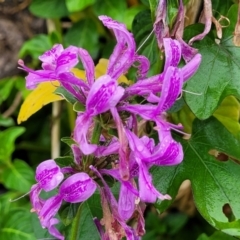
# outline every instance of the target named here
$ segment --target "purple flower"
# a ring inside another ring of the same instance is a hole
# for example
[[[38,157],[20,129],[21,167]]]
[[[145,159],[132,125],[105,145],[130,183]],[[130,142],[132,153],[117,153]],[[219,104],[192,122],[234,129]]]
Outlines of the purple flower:
[[[109,110],[117,104],[120,100],[124,93],[124,89],[117,85],[117,81],[113,80],[110,76],[106,75],[101,77],[96,81],[95,81],[90,90],[86,102],[86,110],[83,114],[79,114],[79,115],[76,121],[76,125],[74,131],[74,140],[78,143],[80,148],[83,153],[87,155],[93,153],[97,149],[97,145],[92,144],[88,143],[88,139],[87,134],[90,127],[93,121],[93,117],[98,115]]]
[[[77,47],[71,46],[64,50],[61,44],[57,44],[50,50],[45,53],[38,58],[42,61],[42,66],[43,70],[37,70],[35,71],[25,66],[23,61],[19,59],[19,64],[23,70],[24,70],[30,73],[26,78],[26,86],[28,89],[32,89],[36,87],[38,83],[49,81],[53,81],[58,80],[62,85],[67,90],[75,97],[80,101],[84,101],[80,93],[80,88],[89,89],[89,86],[82,80],[76,77],[71,73],[71,69],[78,63],[78,55],[79,51]]]
[[[109,59],[109,63],[107,71],[107,74],[111,76],[112,78],[117,79],[129,69],[135,60],[135,55],[136,45],[134,39],[132,35],[126,28],[124,24],[118,22],[111,19],[110,17],[106,16],[100,16],[99,18],[105,26],[112,30],[113,30],[114,33],[117,40],[117,44],[114,49],[112,54]]]
[[[60,168],[55,162],[55,161],[50,159],[43,162],[39,164],[36,170],[36,180],[38,183],[32,186],[30,194],[30,200],[34,209],[31,211],[34,211],[38,213],[41,209],[44,203],[44,199],[43,201],[39,196],[42,190],[46,191],[46,192],[50,191],[54,189],[60,184],[64,177],[63,173],[62,173]]]
[[[146,136],[141,139],[140,139],[134,134],[131,131],[127,130],[127,135],[129,140],[129,144],[132,151],[131,154],[131,159],[134,161],[138,164],[139,190],[139,196],[142,201],[146,202],[150,202],[154,203],[158,197],[160,200],[167,199],[171,199],[169,195],[164,195],[158,192],[152,183],[152,178],[149,172],[148,173],[149,165],[149,158],[154,155],[154,150],[155,150],[154,146],[153,139],[149,139]],[[170,159],[173,161],[176,159]]]
[[[61,239],[65,239],[54,226],[59,221],[54,217],[57,213],[61,206],[63,200],[70,203],[76,203],[86,201],[95,192],[96,188],[96,183],[90,178],[88,174],[84,173],[76,173],[65,180],[61,185],[59,189],[59,193],[57,195],[50,198],[45,201],[39,213],[38,212],[39,217],[42,227],[46,227],[52,235]]]

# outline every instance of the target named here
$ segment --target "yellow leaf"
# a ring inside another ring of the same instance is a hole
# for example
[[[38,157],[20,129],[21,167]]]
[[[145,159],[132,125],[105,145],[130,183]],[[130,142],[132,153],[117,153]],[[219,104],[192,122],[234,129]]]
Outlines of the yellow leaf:
[[[86,81],[86,78],[85,71],[75,68],[71,69],[71,71],[75,76],[76,77],[85,81]]]
[[[64,98],[60,96],[53,93],[57,88],[61,84],[57,81],[52,81],[54,82],[47,82],[41,83],[28,95],[26,99],[21,106],[17,121],[19,125],[22,122],[27,120],[28,118],[39,110],[45,105],[56,101],[63,100]],[[99,63],[96,65],[95,70],[95,77],[96,79],[105,74],[107,69],[108,61],[107,59],[100,59]],[[85,71],[75,68],[74,67],[71,71],[76,77],[85,81],[86,81]],[[118,78],[118,83],[124,83],[128,85],[132,85],[132,81],[129,80],[123,75]]]
[[[240,117],[240,105],[237,99],[233,96],[227,96],[222,102],[218,109],[214,112],[213,116],[214,116],[230,131],[233,135],[238,136],[240,132],[239,115]]]
[[[45,82],[41,83],[28,95],[26,99],[21,106],[17,121],[19,125],[22,121],[25,121],[32,115],[39,110],[45,105],[56,101],[63,100],[63,98],[53,93],[56,89],[60,85],[58,81],[55,81],[51,82]]]
[[[109,61],[106,59],[100,59],[98,64],[96,65],[95,70],[95,77],[96,79],[103,75],[105,75],[107,70],[107,66]],[[132,81],[127,79],[124,75],[121,75],[118,80],[118,83],[124,83],[128,85],[134,84],[133,83]]]

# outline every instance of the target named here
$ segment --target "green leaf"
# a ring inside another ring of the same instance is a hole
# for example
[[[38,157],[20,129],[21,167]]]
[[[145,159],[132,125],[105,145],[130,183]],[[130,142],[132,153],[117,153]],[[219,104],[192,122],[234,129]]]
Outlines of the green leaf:
[[[95,13],[97,16],[102,15],[106,15],[118,21],[123,22],[124,22],[125,14],[126,9],[127,11],[127,5],[126,1],[120,1],[102,0],[96,0],[96,2],[93,7],[93,9]]]
[[[73,105],[77,100],[73,97],[74,96],[70,93],[64,88],[60,86],[61,87],[59,87],[53,92],[56,94],[61,96],[65,99],[67,99],[65,100]]]
[[[74,219],[77,213],[78,209],[79,208],[81,203],[64,203],[63,205],[62,203],[61,209],[60,207],[59,214],[61,219],[64,225],[67,226],[72,223],[72,222]]]
[[[214,234],[209,237],[204,233],[200,235],[197,239],[198,240],[232,240],[237,239],[224,233],[219,231],[216,231]]]
[[[82,10],[87,7],[93,4],[94,2],[95,4],[95,0],[66,0],[66,2],[67,8],[69,12],[74,12]]]
[[[65,143],[66,143],[70,148],[72,144],[76,144],[76,142],[72,139],[74,138],[68,137],[65,137],[61,138],[61,141]]]
[[[29,8],[30,12],[39,17],[46,18],[58,18],[66,16],[70,15],[69,14],[69,13],[66,6],[65,0],[33,0]]]
[[[1,239],[8,240],[34,240],[36,239],[33,234],[31,218],[31,214],[29,210],[21,209],[17,209],[12,211],[11,211],[6,215],[4,217],[4,222],[3,220],[1,224],[0,233]]]
[[[98,45],[98,37],[99,37],[96,23],[91,19],[85,19],[83,20],[78,22],[74,24],[73,25],[67,32],[64,38],[64,41],[65,45],[72,45],[80,47],[86,49],[92,57],[92,58],[96,58],[98,53],[99,46]]]
[[[78,102],[75,102],[73,106],[73,110],[76,112],[84,112],[85,111],[85,107],[82,103]]]
[[[0,104],[8,98],[11,92],[15,82],[14,78],[4,78],[6,79],[1,79],[0,84]]]
[[[24,58],[25,56],[29,55],[34,59],[36,59],[46,51],[52,48],[52,44],[48,35],[41,34],[35,36],[31,39],[25,42],[22,46],[20,50],[19,55],[20,58]]]
[[[31,216],[31,227],[32,225],[34,235],[37,240],[43,239],[42,240],[48,239],[51,240],[51,239],[54,240],[53,236],[49,234],[49,233],[47,228],[42,228],[42,227],[39,220],[38,215],[36,213],[32,213]],[[59,225],[58,223],[57,227]]]
[[[22,192],[28,192],[31,188],[35,181],[34,180],[34,173],[31,167],[24,162],[24,161],[16,159],[13,163],[9,163],[6,168],[3,172],[3,177],[4,181],[3,183],[6,188],[13,189]]]
[[[72,240],[91,239],[100,239],[100,237],[97,229],[95,223],[94,225],[93,218],[96,216],[92,214],[88,201],[87,201],[83,203],[78,207],[78,208],[75,216],[72,222],[72,224],[67,227],[66,240]]]
[[[12,200],[13,200],[18,198],[22,196],[22,192],[20,196],[19,192],[13,191],[8,191],[5,193],[0,194],[0,210],[1,216],[2,216],[6,214],[10,211],[16,208],[22,207],[20,208],[25,208],[29,211],[30,208],[29,203],[28,197],[22,198],[19,199],[19,200],[12,202],[9,201]],[[1,218],[0,221],[1,223]]]
[[[14,150],[14,142],[18,136],[20,136],[25,130],[25,128],[21,127],[12,127],[0,132],[0,163],[1,161],[5,162],[10,160],[11,155]]]
[[[0,115],[0,126],[7,127],[13,126],[15,124],[13,119],[9,117],[10,118],[6,118]]]
[[[210,150],[214,149],[227,155],[231,156],[236,159],[240,159],[240,141],[234,138],[225,128],[225,127],[213,117],[205,121],[196,120],[194,121],[192,137],[188,141],[178,138],[182,143],[184,150],[184,159],[182,163],[176,166],[168,167],[155,167],[152,172],[158,189],[164,193],[167,192],[174,200],[180,185],[185,179],[190,179],[196,206],[203,217],[213,226],[223,231],[228,231],[228,234],[236,235],[240,236],[240,205],[238,199],[240,192],[240,184],[239,180],[240,170],[240,165],[231,160],[223,162],[218,160],[213,156],[209,154]],[[223,214],[223,205],[229,204],[236,219],[234,222],[229,222],[227,217]],[[171,201],[164,201],[156,205],[160,211],[164,211],[171,203]]]
[[[140,12],[146,9],[147,8],[142,5],[138,5],[127,9],[125,15],[124,21],[123,21],[127,28],[127,29],[131,30],[133,21],[136,15]]]
[[[200,95],[185,93],[185,100],[195,115],[201,119],[205,119],[212,115],[214,111],[226,96],[233,95],[240,99],[240,83],[239,78],[240,70],[239,72],[240,64],[240,48],[233,45],[232,38],[232,32],[227,29],[224,33],[223,38],[219,45],[215,42],[215,38],[212,33],[208,34],[203,40],[194,44],[194,46],[198,49],[202,56],[202,61],[200,67],[197,72],[186,84],[186,90],[198,93],[202,93]],[[187,38],[196,34],[202,32],[202,27],[198,25],[193,25],[190,27],[185,29],[185,33]],[[237,17],[237,9],[234,5],[229,12],[229,16],[233,16]]]
[[[71,166],[72,163],[73,165],[73,157],[69,156],[65,156],[63,157],[59,157],[54,159],[58,166],[62,168],[62,167]]]

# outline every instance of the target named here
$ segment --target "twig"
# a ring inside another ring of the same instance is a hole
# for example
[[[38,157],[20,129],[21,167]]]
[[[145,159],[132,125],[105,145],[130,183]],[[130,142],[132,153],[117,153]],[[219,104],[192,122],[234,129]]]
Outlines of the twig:
[[[4,118],[8,118],[9,117],[14,113],[16,109],[19,105],[20,104],[22,99],[22,95],[21,92],[18,92],[15,97],[12,104],[2,115]]]

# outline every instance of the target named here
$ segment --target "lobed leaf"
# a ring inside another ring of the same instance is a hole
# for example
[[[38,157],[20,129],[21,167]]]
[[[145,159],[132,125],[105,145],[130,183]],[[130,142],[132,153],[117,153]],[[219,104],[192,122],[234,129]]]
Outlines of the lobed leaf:
[[[178,139],[182,144],[184,149],[184,159],[182,163],[176,166],[170,167],[154,168],[152,172],[157,186],[163,193],[167,193],[174,198],[182,182],[188,178],[191,182],[192,189],[196,206],[203,217],[213,226],[232,235],[240,236],[239,228],[240,230],[240,205],[238,199],[240,192],[240,181],[239,183],[240,167],[239,163],[230,160],[232,158],[240,160],[240,140],[236,138],[218,121],[213,117],[204,121],[194,120],[192,137],[188,140]],[[228,160],[224,162],[217,159],[208,152],[213,149],[232,157]],[[223,212],[223,207],[228,203],[235,218],[233,222],[230,222]],[[171,201],[163,201],[157,205],[160,211],[164,210],[170,205]]]

